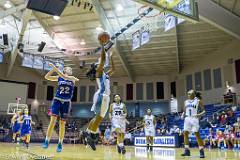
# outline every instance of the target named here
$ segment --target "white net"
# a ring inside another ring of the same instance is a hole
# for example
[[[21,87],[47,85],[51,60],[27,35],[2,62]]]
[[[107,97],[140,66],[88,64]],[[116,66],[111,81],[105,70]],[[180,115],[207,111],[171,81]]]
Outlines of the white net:
[[[28,108],[27,104],[23,104],[13,103],[8,103],[8,107],[7,114],[11,115],[15,114],[17,110],[21,110],[27,108]]]
[[[152,32],[156,31],[161,30],[159,31],[164,30],[165,18],[165,14],[163,13],[160,14],[156,16],[150,17],[145,18],[145,19],[147,23],[145,24],[145,28],[149,30],[151,32]]]

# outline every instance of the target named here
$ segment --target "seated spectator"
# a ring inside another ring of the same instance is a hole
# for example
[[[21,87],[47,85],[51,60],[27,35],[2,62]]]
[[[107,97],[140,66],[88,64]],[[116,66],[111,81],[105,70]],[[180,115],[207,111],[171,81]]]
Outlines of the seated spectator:
[[[211,149],[215,147],[216,147],[216,135],[213,131],[212,128],[209,128],[209,130],[208,134],[204,140],[205,146],[208,142],[209,144],[209,148]]]
[[[156,136],[161,136],[161,130],[158,128],[156,131]]]
[[[230,107],[227,111],[227,116],[231,118],[232,117],[234,116],[234,113],[232,109]]]
[[[225,125],[227,121],[227,117],[228,117],[226,113],[224,112],[223,111],[220,117],[220,123],[223,127]]]
[[[211,124],[215,127],[217,127],[219,125],[220,121],[219,120],[219,116],[216,114],[214,114],[212,119]]]
[[[180,127],[179,129],[177,125],[174,125],[170,130],[170,134],[179,134],[180,132]]]
[[[217,130],[217,136],[216,136],[218,148],[220,149],[224,149],[227,148],[226,136],[225,135],[221,130]]]

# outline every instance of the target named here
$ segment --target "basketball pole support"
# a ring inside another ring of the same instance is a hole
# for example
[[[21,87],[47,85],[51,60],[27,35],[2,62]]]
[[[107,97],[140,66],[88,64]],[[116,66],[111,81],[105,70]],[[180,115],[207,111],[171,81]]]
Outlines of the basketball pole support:
[[[19,36],[15,44],[14,44],[10,59],[9,66],[8,64],[8,69],[6,75],[6,77],[10,77],[9,76],[11,72],[17,57],[19,51],[18,46],[23,40],[24,34],[27,28],[27,25],[31,17],[32,13],[32,11],[28,9],[25,9],[25,10],[22,17],[21,24],[21,32],[20,30]]]

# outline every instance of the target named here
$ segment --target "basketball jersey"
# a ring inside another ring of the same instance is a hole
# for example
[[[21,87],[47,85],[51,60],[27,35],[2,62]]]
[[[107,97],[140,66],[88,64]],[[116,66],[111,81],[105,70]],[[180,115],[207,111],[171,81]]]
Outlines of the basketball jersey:
[[[110,94],[110,79],[109,75],[105,72],[103,72],[102,76],[98,78],[96,78],[98,86],[100,93],[101,94],[111,95]]]
[[[31,119],[32,119],[30,115],[23,115],[23,118],[22,129],[30,129],[31,127]]]
[[[113,118],[118,119],[124,119],[125,118],[124,113],[124,104],[123,103],[117,104],[118,103],[113,103],[112,108],[112,118],[115,119]]]
[[[198,113],[199,102],[200,100],[196,97],[192,100],[189,99],[185,101],[186,113],[184,114],[188,117],[192,117],[197,115]]]
[[[150,115],[145,115],[144,117],[145,127],[146,129],[150,129],[154,128],[154,116],[152,115],[148,116]]]
[[[60,77],[58,79],[58,86],[57,90],[56,95],[55,97],[62,100],[71,100],[71,99],[73,95],[74,87],[74,83],[73,81],[65,80],[64,78]]]
[[[20,122],[20,116],[17,115],[14,120],[14,125],[21,123]]]

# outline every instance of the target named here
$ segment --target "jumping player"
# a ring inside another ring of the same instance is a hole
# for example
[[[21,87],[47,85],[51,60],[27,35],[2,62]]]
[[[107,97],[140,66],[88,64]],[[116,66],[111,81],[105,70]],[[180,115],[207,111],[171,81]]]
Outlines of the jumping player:
[[[155,130],[156,126],[157,122],[156,124],[156,119],[152,113],[151,109],[149,109],[151,108],[147,109],[147,114],[145,115],[143,120],[144,124],[145,135],[146,137],[147,149],[148,151],[152,151],[153,149],[153,145],[155,133],[156,132]]]
[[[72,68],[70,67],[64,67],[63,72],[60,71],[57,67],[52,64],[49,64],[50,67],[52,67],[52,70],[48,72],[45,76],[45,79],[52,81],[58,82],[58,88],[51,107],[51,119],[48,128],[45,141],[43,145],[43,148],[48,148],[49,144],[52,134],[54,128],[58,117],[59,117],[59,141],[57,147],[57,152],[61,152],[62,150],[62,145],[65,133],[65,129],[66,119],[68,117],[71,107],[71,99],[73,95],[74,87],[75,82],[80,80],[73,76],[72,75]],[[57,75],[52,75],[57,72]]]
[[[120,95],[115,95],[114,97],[114,101],[110,106],[109,113],[109,117],[111,120],[112,128],[112,132],[116,132],[117,136],[117,150],[119,154],[125,154],[126,152],[126,150],[123,141],[124,143],[124,138],[126,127],[126,121],[127,111],[126,107],[124,103],[122,103]]]
[[[239,118],[238,116],[237,121],[238,122],[234,123],[233,127],[234,126],[235,139],[234,142],[234,150],[240,150],[240,116]]]
[[[14,144],[16,139],[17,139],[17,143],[19,143],[20,139],[19,135],[20,136],[21,123],[20,125],[21,110],[17,110],[17,111],[14,115],[11,120],[12,128],[13,135],[12,140],[12,141]]]
[[[196,97],[196,93],[194,90],[190,90],[189,92],[188,90],[188,98],[185,102],[185,106],[184,110],[185,110],[182,115],[183,117],[186,116],[184,122],[184,139],[185,149],[183,154],[181,155],[184,156],[190,156],[189,143],[189,133],[192,132],[195,134],[198,143],[200,154],[200,158],[205,158],[204,149],[204,145],[203,141],[200,136],[199,129],[199,118],[205,114],[205,111],[204,106],[202,102],[199,98]],[[199,111],[200,109],[200,113],[198,113]]]
[[[22,123],[21,130],[21,139],[24,143],[25,142],[27,148],[29,147],[31,132],[32,129],[31,128],[32,123],[33,125],[35,124],[32,120],[31,114],[30,116],[27,108],[25,108],[24,111],[24,113],[21,118],[20,122]]]
[[[91,148],[92,150],[96,150],[96,145],[95,147],[94,139],[96,139],[96,134],[100,124],[105,116],[108,110],[110,101],[110,76],[114,73],[115,69],[113,61],[112,53],[111,52],[110,59],[109,61],[108,56],[105,51],[104,44],[108,42],[106,42],[102,41],[99,35],[99,41],[102,47],[101,51],[101,55],[98,63],[97,64],[93,64],[91,69],[87,74],[87,75],[90,79],[91,80],[95,80],[97,81],[98,89],[93,98],[93,105],[91,109],[95,114],[95,116],[90,122],[87,128],[86,132],[83,132],[83,136],[85,139],[87,143]],[[111,37],[105,32],[100,35],[103,35]],[[110,64],[110,69],[109,66],[109,62]]]

